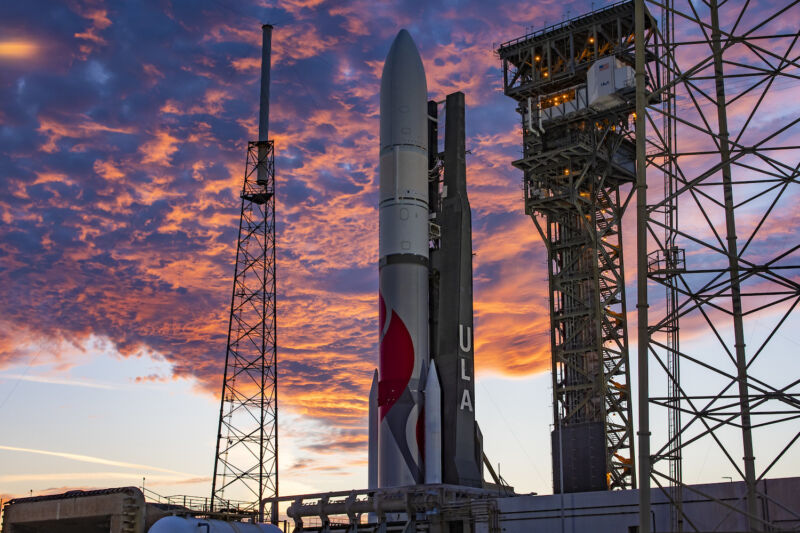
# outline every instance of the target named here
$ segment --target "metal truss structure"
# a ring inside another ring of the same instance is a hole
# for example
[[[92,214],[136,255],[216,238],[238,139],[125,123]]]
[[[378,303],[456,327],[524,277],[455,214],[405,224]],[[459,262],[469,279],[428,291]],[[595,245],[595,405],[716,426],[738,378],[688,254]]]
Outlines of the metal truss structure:
[[[672,531],[699,531],[681,508],[688,491],[703,496],[691,485],[708,462],[725,466],[709,475],[744,481],[745,490],[728,500],[708,498],[726,509],[727,517],[715,530],[736,531],[782,531],[776,510],[800,520],[800,500],[780,503],[769,495],[767,476],[795,475],[800,453],[800,367],[796,360],[797,305],[800,301],[800,252],[797,211],[800,150],[800,117],[797,93],[800,86],[800,33],[796,22],[800,17],[800,1],[754,2],[746,0],[635,0],[637,207],[639,418],[639,487],[660,486],[672,501]],[[650,532],[650,491],[640,490],[640,533]]]
[[[249,142],[243,188],[241,194],[241,210],[226,356],[212,489],[212,510],[221,511],[227,509],[231,498],[250,502],[249,510],[257,510],[260,500],[278,495],[278,462],[276,295],[276,284],[274,146],[272,141]]]
[[[504,43],[497,51],[503,63],[505,94],[515,99],[522,119],[523,157],[512,164],[522,170],[525,207],[547,248],[549,283],[554,422],[552,438],[554,492],[636,488],[635,476],[621,218],[633,192],[635,151],[631,117],[634,110],[633,61],[634,7],[629,0]],[[626,85],[601,104],[593,100],[589,78],[605,57],[605,67],[631,73]]]

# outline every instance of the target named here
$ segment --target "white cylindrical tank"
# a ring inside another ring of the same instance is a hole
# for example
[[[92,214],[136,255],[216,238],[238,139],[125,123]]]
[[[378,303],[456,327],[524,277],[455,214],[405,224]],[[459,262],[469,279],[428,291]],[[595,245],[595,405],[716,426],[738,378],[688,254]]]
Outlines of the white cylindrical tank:
[[[217,520],[189,518],[174,516],[169,516],[159,520],[149,529],[148,533],[283,533],[280,528],[271,524],[257,524],[238,522],[229,522]]]

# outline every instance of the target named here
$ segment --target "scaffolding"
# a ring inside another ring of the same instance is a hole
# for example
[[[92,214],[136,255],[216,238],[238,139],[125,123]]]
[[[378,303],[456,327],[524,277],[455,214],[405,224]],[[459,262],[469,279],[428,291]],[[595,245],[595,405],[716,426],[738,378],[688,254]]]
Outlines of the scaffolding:
[[[766,475],[785,475],[798,458],[797,440],[800,436],[800,369],[783,344],[792,338],[789,328],[798,326],[795,310],[800,300],[800,262],[796,216],[800,119],[790,89],[797,90],[800,71],[797,46],[800,35],[793,21],[800,15],[800,2],[636,0],[636,82],[637,216],[639,389],[639,487],[660,487],[671,502],[672,531],[698,531],[698,527],[682,510],[684,498],[704,496],[730,514],[746,518],[746,531],[774,531],[782,527],[768,511],[776,502],[765,490]],[[705,495],[692,486],[687,473],[697,474],[707,461],[716,462],[733,481],[742,480],[739,506]],[[650,492],[640,491],[640,533],[650,532]],[[800,519],[800,505],[779,505],[789,516]],[[662,24],[654,33],[650,14],[658,16]]]
[[[636,488],[635,478],[622,230],[621,219],[632,194],[635,179],[633,115],[634,107],[633,51],[634,5],[629,0],[503,43],[497,51],[503,63],[504,93],[517,101],[522,121],[523,157],[512,164],[523,171],[525,213],[530,215],[547,249],[550,311],[554,423],[552,436],[554,492]]]

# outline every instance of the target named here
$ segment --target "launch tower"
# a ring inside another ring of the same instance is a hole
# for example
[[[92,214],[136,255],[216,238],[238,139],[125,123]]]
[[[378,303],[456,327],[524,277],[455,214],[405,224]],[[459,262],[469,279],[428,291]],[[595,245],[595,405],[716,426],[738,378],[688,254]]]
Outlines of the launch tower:
[[[522,119],[523,157],[512,164],[523,171],[525,213],[530,215],[547,248],[550,309],[554,423],[552,435],[554,492],[567,492],[635,488],[632,420],[621,218],[631,196],[635,173],[635,153],[632,126],[634,107],[634,2],[624,2],[544,29],[502,44],[498,51],[503,64],[505,94],[515,99]]]

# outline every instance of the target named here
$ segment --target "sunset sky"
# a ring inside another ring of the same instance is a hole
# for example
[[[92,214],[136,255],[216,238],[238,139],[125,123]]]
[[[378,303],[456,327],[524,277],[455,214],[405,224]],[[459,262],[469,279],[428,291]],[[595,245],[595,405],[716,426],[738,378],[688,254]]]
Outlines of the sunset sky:
[[[0,498],[81,488],[142,484],[161,494],[209,495],[224,356],[246,143],[256,137],[261,23],[273,23],[270,135],[276,148],[281,493],[285,494],[366,487],[366,399],[377,356],[377,185],[379,77],[388,47],[400,27],[408,29],[417,43],[427,72],[429,97],[438,100],[458,89],[466,94],[469,193],[473,212],[475,291],[476,410],[490,460],[519,492],[551,493],[549,432],[552,420],[545,250],[522,206],[521,173],[509,164],[522,155],[516,103],[503,95],[501,65],[494,51],[499,43],[606,3],[599,1],[406,1],[239,0],[51,1],[0,4],[0,490]],[[630,312],[635,312],[634,226],[625,222]],[[787,354],[798,351],[800,323],[794,314],[777,345]],[[714,482],[731,473],[721,462],[703,463],[688,475]],[[782,475],[798,475],[799,458]]]

